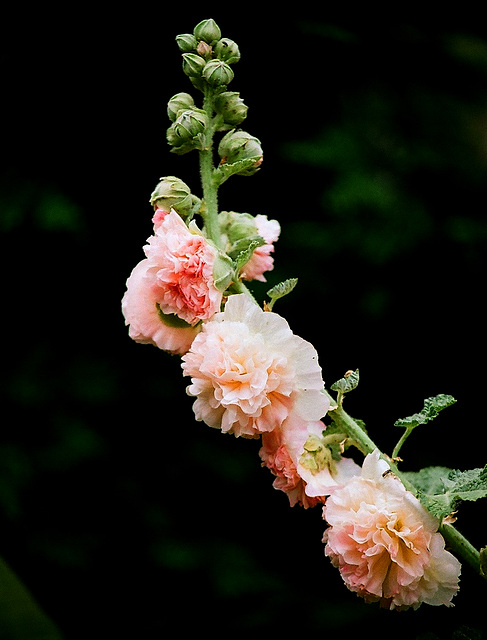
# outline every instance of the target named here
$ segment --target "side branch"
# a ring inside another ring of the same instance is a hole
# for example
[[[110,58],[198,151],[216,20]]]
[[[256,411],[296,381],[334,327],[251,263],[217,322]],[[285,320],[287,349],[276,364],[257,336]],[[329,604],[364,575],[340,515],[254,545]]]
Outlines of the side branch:
[[[341,404],[337,405],[333,398],[328,394],[330,399],[332,408],[328,413],[333,422],[345,432],[355,446],[365,455],[377,449],[380,453],[381,458],[387,462],[391,470],[401,481],[407,490],[411,492],[418,498],[418,490],[402,475],[393,459],[382,453],[374,442],[360,425],[348,414],[344,410]],[[483,577],[480,567],[480,553],[452,524],[441,524],[439,530],[452,552],[465,562],[469,564],[477,573]]]

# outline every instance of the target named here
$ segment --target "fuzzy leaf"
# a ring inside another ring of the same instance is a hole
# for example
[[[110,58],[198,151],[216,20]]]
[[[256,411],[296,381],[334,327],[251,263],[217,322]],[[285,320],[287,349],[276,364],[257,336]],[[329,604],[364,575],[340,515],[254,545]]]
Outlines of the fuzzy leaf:
[[[268,305],[269,310],[272,310],[275,301],[283,297],[292,291],[295,287],[298,281],[298,278],[290,278],[276,285],[267,291],[267,295],[271,298],[271,302]]]
[[[359,369],[354,370],[346,373],[344,377],[335,382],[331,387],[331,390],[340,392],[342,394],[346,393],[353,390],[358,386],[359,380]]]
[[[394,425],[399,427],[403,427],[411,429],[421,424],[425,424],[435,418],[441,410],[454,404],[456,401],[451,395],[440,394],[434,397],[428,398],[424,402],[424,407],[422,411],[406,418],[397,420]]]
[[[462,501],[473,501],[487,497],[487,465],[483,468],[478,468],[465,471],[453,470],[443,467],[428,467],[417,472],[405,472],[405,477],[419,490],[419,498],[424,505],[432,514],[441,519],[456,510]]]
[[[298,280],[297,278],[290,278],[276,285],[267,291],[267,295],[272,299],[278,299],[286,295],[292,291],[296,285]]]
[[[235,268],[237,272],[250,260],[255,249],[265,244],[265,240],[259,235],[239,239],[233,244],[229,252],[230,257],[235,261]]]

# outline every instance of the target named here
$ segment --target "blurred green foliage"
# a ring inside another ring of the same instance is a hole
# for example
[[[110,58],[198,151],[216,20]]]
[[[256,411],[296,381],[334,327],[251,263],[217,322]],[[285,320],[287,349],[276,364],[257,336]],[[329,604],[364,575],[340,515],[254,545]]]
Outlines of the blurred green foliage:
[[[173,158],[164,141],[166,103],[175,92],[186,90],[173,37],[153,38],[154,18],[132,9],[109,17],[32,30],[22,21],[22,38],[3,39],[1,59],[5,88],[5,168],[0,177],[0,254],[3,260],[3,379],[0,389],[4,417],[0,449],[0,552],[67,638],[159,638],[176,623],[187,632],[288,631],[352,634],[367,628],[393,628],[395,638],[478,638],[483,620],[475,601],[483,588],[466,568],[454,609],[423,608],[397,615],[366,604],[345,590],[337,572],[323,556],[321,512],[290,509],[284,495],[272,489],[272,477],[259,464],[257,441],[238,441],[194,422],[178,359],[129,341],[119,308],[126,280],[151,230],[149,196],[160,175],[178,175],[198,191],[196,157]],[[295,332],[316,344],[328,385],[350,368],[360,367],[361,381],[346,405],[388,450],[396,441],[395,419],[413,412],[425,397],[448,392],[459,400],[447,418],[466,427],[478,423],[475,373],[485,358],[484,302],[487,238],[485,207],[487,192],[487,31],[473,18],[433,28],[418,21],[383,23],[326,20],[320,12],[303,10],[300,15],[271,16],[258,25],[249,11],[238,18],[213,16],[242,49],[235,85],[249,106],[249,129],[263,141],[265,163],[257,176],[227,182],[221,192],[222,208],[266,214],[281,221],[282,229],[269,282],[253,287],[259,296],[282,279],[298,277],[297,288],[274,308],[288,318]],[[447,419],[439,418],[441,442],[435,427],[421,435],[427,451],[407,442],[403,451],[407,463],[473,467],[485,464],[485,436],[478,432],[463,443],[449,441]],[[166,7],[159,9],[166,35],[187,32],[202,16],[168,16]],[[7,633],[10,587],[4,582],[0,638],[32,638],[20,622]],[[466,509],[459,524],[476,545],[485,544],[475,510]],[[285,62],[270,73],[276,39],[257,36],[267,28],[284,35]]]

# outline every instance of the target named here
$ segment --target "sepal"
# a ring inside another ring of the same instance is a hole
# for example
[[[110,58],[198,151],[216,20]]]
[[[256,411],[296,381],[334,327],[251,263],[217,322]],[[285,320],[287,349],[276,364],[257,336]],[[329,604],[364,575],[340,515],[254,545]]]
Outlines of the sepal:
[[[221,293],[226,290],[235,278],[235,266],[233,260],[227,255],[219,250],[213,266],[213,278],[215,286]]]

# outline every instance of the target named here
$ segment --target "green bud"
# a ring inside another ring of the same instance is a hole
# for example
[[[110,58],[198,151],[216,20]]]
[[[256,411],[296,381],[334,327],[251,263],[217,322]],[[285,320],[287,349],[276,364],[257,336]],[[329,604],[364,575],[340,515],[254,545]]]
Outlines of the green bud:
[[[238,46],[234,41],[227,38],[223,38],[219,40],[215,46],[214,51],[217,58],[224,61],[228,64],[232,64],[240,60],[240,52]]]
[[[241,124],[245,119],[247,115],[248,107],[245,105],[238,92],[223,92],[216,97],[214,103],[215,109],[223,118],[225,123],[234,126]]]
[[[225,164],[230,165],[235,165],[235,169],[233,173],[247,176],[252,175],[258,170],[263,159],[263,153],[260,141],[255,137],[244,131],[234,129],[226,134],[221,140],[218,148],[218,152],[221,158],[221,167],[223,168]]]
[[[219,86],[226,85],[234,78],[234,72],[228,64],[218,59],[215,59],[208,62],[204,68],[203,72],[203,76],[210,85],[215,87]]]
[[[169,143],[173,147],[172,151],[179,154],[183,154],[195,148],[202,149],[203,142],[202,137],[204,131],[208,124],[208,116],[203,110],[197,109],[190,109],[180,112],[178,116],[167,132],[166,136]]]
[[[254,217],[248,213],[240,213],[232,211],[222,211],[219,215],[220,228],[222,232],[227,238],[230,244],[233,244],[243,238],[252,237],[258,235],[258,232]]]
[[[194,53],[184,53],[182,57],[183,59],[182,65],[184,73],[189,77],[197,79],[201,77],[204,67],[205,69],[206,61],[202,57]]]
[[[150,202],[154,208],[160,208],[165,211],[169,211],[172,208],[176,210],[182,218],[186,218],[192,211],[198,199],[192,195],[189,186],[178,178],[174,176],[167,176],[161,178],[155,189],[151,195]]]
[[[193,34],[181,34],[176,37],[176,41],[179,48],[183,53],[195,52],[198,43],[196,39]]]
[[[221,32],[218,26],[213,19],[207,19],[202,21],[194,28],[193,32],[194,36],[198,41],[202,40],[207,43],[211,45],[215,44],[221,37]]]
[[[167,108],[167,112],[170,120],[174,122],[181,111],[191,109],[195,107],[194,101],[191,95],[187,93],[182,92],[177,94],[176,94],[169,100]]]

